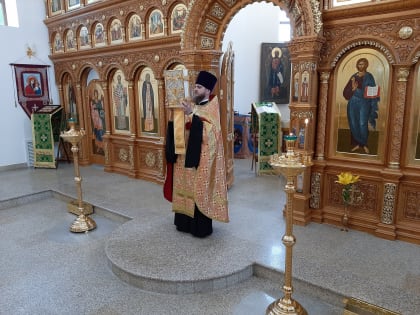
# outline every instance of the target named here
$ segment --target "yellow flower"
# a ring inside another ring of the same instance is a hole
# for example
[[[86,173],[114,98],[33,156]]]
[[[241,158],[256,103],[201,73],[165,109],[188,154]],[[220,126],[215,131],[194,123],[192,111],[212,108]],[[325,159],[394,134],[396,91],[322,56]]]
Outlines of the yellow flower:
[[[336,182],[342,185],[348,185],[353,184],[359,181],[359,176],[356,176],[349,172],[343,172],[338,175],[337,174],[338,180],[334,182]]]
[[[336,176],[339,178],[335,182],[340,184],[343,185],[342,193],[343,203],[348,206],[351,202],[351,191],[353,187],[353,184],[359,181],[359,176],[356,176],[349,172],[343,172]]]

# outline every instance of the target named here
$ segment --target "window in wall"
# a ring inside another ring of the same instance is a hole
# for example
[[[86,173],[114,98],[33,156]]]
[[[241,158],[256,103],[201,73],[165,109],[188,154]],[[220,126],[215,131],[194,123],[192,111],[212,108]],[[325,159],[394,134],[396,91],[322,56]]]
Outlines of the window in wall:
[[[0,0],[0,25],[5,26],[11,26],[18,27],[18,18],[17,11],[16,0]]]
[[[4,0],[0,0],[0,25],[7,25],[7,20],[5,8],[5,4]]]
[[[289,42],[291,37],[291,34],[290,21],[285,12],[285,11],[280,10],[279,17],[279,41],[282,42]]]

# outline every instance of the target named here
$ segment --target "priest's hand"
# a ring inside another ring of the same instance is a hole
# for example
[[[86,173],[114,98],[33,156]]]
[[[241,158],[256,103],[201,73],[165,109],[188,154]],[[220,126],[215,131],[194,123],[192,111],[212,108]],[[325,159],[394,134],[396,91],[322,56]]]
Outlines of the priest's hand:
[[[192,105],[191,102],[187,101],[188,100],[183,100],[181,103],[182,106],[184,110],[184,112],[186,115],[190,115],[193,111],[192,109]]]

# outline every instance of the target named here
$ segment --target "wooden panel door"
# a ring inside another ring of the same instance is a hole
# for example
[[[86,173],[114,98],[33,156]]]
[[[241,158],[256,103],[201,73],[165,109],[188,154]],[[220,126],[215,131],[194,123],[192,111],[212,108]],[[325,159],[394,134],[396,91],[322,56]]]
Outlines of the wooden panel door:
[[[87,90],[87,96],[85,110],[87,115],[86,124],[86,133],[88,138],[89,154],[89,162],[104,165],[105,148],[103,136],[104,136],[107,129],[105,118],[104,93],[100,84],[97,80],[92,80],[89,84]]]
[[[224,146],[228,188],[232,186],[234,181],[234,53],[232,47],[232,42],[230,42],[226,51],[223,56],[220,80],[220,88],[221,124],[224,140]]]

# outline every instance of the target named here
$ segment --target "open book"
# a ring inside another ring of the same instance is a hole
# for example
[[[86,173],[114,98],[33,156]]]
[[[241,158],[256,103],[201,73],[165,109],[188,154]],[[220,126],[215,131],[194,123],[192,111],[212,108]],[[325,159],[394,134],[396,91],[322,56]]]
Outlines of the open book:
[[[366,88],[365,86],[364,97],[367,98],[378,98],[380,95],[380,87],[378,86],[367,86]]]
[[[166,98],[169,108],[177,108],[182,107],[179,102],[183,99],[186,99],[190,93],[189,91],[188,72],[189,71],[181,69],[179,70],[165,70],[164,74]]]

